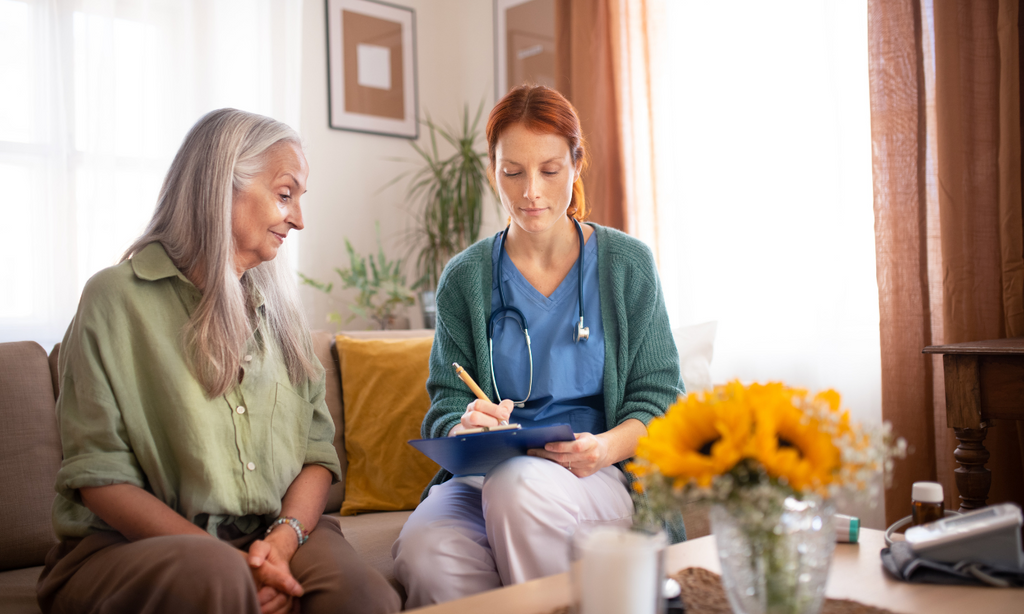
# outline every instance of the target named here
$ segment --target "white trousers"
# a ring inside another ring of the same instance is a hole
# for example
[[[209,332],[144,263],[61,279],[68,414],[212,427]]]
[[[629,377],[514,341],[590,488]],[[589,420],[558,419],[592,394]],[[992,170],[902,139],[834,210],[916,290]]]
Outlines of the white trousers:
[[[427,498],[418,506],[404,526],[392,549],[395,576],[407,591],[406,609],[452,600],[502,586],[568,571],[570,562],[569,539],[578,526],[597,524],[630,526],[633,506],[622,471],[613,466],[581,479],[553,461],[523,455],[503,462],[486,476],[460,477],[432,487]]]

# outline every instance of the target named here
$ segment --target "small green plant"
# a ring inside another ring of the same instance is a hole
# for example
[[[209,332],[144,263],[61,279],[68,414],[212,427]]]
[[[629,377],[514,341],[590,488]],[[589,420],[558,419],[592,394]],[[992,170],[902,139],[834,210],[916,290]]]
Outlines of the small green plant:
[[[378,250],[377,255],[362,256],[356,253],[349,240],[344,239],[349,258],[349,268],[343,269],[335,266],[334,270],[341,279],[343,289],[354,288],[358,290],[355,301],[349,307],[353,313],[343,321],[339,312],[331,312],[327,319],[339,325],[349,322],[357,316],[372,320],[383,330],[387,329],[400,307],[414,305],[414,294],[407,284],[405,276],[401,273],[402,259],[390,261],[386,257],[380,238],[379,222],[376,226]],[[329,295],[334,287],[333,282],[324,283],[299,273],[302,283],[308,285]]]
[[[486,171],[487,150],[484,142],[478,151],[477,145],[483,134],[479,127],[483,109],[482,102],[472,119],[467,105],[463,107],[460,123],[454,127],[436,123],[428,116],[423,122],[429,130],[429,143],[421,145],[414,141],[409,141],[419,158],[419,167],[400,175],[387,185],[407,180],[407,197],[417,224],[408,235],[413,252],[417,252],[416,263],[419,278],[414,286],[427,291],[435,289],[442,270],[450,258],[476,241],[479,237],[486,193],[491,190]],[[455,149],[452,154],[445,156],[438,147],[439,141],[447,144],[446,149]]]

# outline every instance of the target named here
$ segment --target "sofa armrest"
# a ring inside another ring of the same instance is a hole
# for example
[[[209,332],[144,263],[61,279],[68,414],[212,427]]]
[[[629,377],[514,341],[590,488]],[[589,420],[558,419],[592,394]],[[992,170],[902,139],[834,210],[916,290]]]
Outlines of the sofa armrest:
[[[345,485],[344,477],[347,469],[344,436],[344,419],[341,388],[340,371],[337,355],[335,349],[335,335],[326,331],[314,330],[311,334],[314,351],[326,371],[326,401],[335,425],[334,445],[338,453],[343,479],[338,483],[331,486],[325,512],[338,512],[344,499]]]

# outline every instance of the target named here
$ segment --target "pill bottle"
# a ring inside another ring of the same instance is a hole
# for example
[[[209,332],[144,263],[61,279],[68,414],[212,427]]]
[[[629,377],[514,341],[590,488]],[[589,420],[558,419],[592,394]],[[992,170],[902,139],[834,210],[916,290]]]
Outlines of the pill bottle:
[[[942,519],[944,515],[944,497],[942,485],[936,482],[915,482],[912,487],[912,527]]]
[[[857,543],[859,538],[860,521],[859,518],[841,514],[835,514],[833,518],[836,529],[836,539],[837,543]]]

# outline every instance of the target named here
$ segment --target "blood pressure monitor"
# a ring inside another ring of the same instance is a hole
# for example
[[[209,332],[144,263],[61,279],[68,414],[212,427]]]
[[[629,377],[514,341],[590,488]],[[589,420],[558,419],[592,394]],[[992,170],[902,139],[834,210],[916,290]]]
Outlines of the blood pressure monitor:
[[[945,563],[957,563],[963,561],[970,561],[1008,569],[1024,571],[1024,555],[1021,537],[1022,513],[1020,508],[1010,503],[1003,503],[907,529],[904,538],[916,554],[922,558]]]

